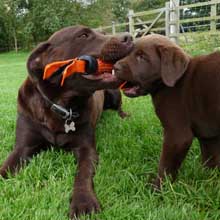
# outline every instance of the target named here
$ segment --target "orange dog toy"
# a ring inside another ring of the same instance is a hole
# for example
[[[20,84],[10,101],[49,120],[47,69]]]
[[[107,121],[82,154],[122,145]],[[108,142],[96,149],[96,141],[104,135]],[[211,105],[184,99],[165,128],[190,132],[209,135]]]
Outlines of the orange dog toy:
[[[105,72],[112,72],[113,66],[113,64],[109,63],[107,63],[99,59],[95,59],[94,57],[85,55],[78,58],[62,61],[58,61],[51,63],[47,65],[46,66],[44,71],[43,80],[45,80],[49,78],[58,71],[62,68],[64,68],[62,75],[61,86],[63,86],[65,79],[72,75],[76,73],[87,74],[101,74]]]

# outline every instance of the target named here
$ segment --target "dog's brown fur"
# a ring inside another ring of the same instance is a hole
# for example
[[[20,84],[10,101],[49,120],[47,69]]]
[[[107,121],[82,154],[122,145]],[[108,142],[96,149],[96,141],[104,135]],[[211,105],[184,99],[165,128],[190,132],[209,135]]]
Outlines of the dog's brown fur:
[[[137,40],[133,51],[126,57],[115,64],[116,76],[120,79],[129,81],[124,90],[124,94],[130,97],[151,94],[156,113],[160,120],[164,130],[164,134],[163,147],[159,165],[158,176],[154,183],[156,187],[160,187],[161,181],[164,177],[164,174],[169,174],[175,179],[178,170],[185,157],[194,137],[197,137],[200,143],[203,163],[209,167],[220,167],[220,87],[219,83],[220,79],[220,53],[216,52],[211,54],[192,58],[188,55],[179,47],[165,37],[158,35],[150,35]]]
[[[74,74],[66,80],[63,87],[59,87],[62,75],[56,75],[45,81],[42,80],[43,71],[46,64],[59,60],[71,59],[81,55],[92,55],[106,59],[111,60],[108,56],[116,60],[122,57],[128,53],[132,46],[131,38],[129,35],[118,37],[113,37],[101,34],[83,26],[63,28],[50,37],[48,41],[41,43],[31,54],[27,63],[27,67],[29,75],[19,90],[18,99],[18,116],[16,130],[16,140],[14,149],[0,169],[0,175],[7,178],[7,172],[14,174],[21,168],[24,163],[28,161],[35,155],[41,151],[47,149],[51,144],[60,147],[65,150],[72,152],[77,156],[78,163],[70,209],[70,216],[71,218],[82,213],[89,213],[92,211],[98,211],[100,207],[93,188],[93,178],[95,171],[94,165],[98,160],[98,156],[96,151],[95,134],[96,123],[103,110],[104,104],[104,91],[94,91],[104,89],[113,89],[118,87],[120,83],[114,76],[106,78],[102,75],[96,76],[91,75]],[[75,119],[76,132],[65,133],[64,128],[64,120],[51,111],[46,100],[39,91],[41,91],[52,101],[68,109],[70,108],[79,113],[79,117]],[[110,100],[114,105],[109,105],[108,108],[112,107],[118,109],[120,114],[125,116],[121,109],[121,97],[119,91],[112,91],[105,91],[106,95],[110,94]],[[111,48],[119,48],[108,53],[104,47]],[[113,101],[112,98],[116,98],[116,102]]]

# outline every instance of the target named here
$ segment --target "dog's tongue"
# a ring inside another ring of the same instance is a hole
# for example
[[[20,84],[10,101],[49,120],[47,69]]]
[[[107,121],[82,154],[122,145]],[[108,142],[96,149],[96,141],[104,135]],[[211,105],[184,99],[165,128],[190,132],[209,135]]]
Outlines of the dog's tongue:
[[[135,97],[137,93],[138,87],[139,86],[133,86],[135,87],[128,88],[124,88],[123,90],[124,94],[131,97]]]

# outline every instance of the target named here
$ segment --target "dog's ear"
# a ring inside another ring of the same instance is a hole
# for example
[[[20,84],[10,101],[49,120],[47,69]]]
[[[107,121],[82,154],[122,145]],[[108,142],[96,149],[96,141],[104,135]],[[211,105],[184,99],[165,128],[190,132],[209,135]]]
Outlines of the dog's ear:
[[[27,64],[27,68],[28,72],[31,76],[32,78],[37,79],[42,78],[43,73],[46,60],[47,60],[47,52],[50,47],[50,43],[48,42],[42,42],[34,49],[28,59]]]
[[[166,86],[173,87],[178,80],[179,79],[182,77],[188,66],[190,59],[190,57],[180,48],[176,46],[165,46],[163,45],[159,47],[159,48],[161,60],[161,75],[162,79]]]

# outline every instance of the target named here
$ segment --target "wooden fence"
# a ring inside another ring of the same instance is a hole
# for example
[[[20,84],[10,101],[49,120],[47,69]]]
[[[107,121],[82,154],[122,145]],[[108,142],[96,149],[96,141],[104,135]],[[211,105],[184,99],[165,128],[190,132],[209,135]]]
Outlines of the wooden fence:
[[[153,10],[140,12],[134,12],[133,10],[129,10],[127,22],[118,24],[112,21],[112,25],[97,28],[100,30],[108,32],[112,32],[114,34],[120,32],[128,32],[134,37],[140,37],[147,34],[152,33],[158,33],[166,35],[174,41],[178,43],[179,36],[191,32],[204,31],[217,32],[220,28],[220,0],[211,0],[206,2],[202,2],[193,4],[183,5],[180,4],[180,0],[171,0],[170,2],[166,2],[165,7]],[[186,16],[187,12],[191,12],[191,16]],[[198,8],[199,13],[195,12]],[[204,14],[200,13],[205,10]],[[202,27],[200,29],[197,27]]]

